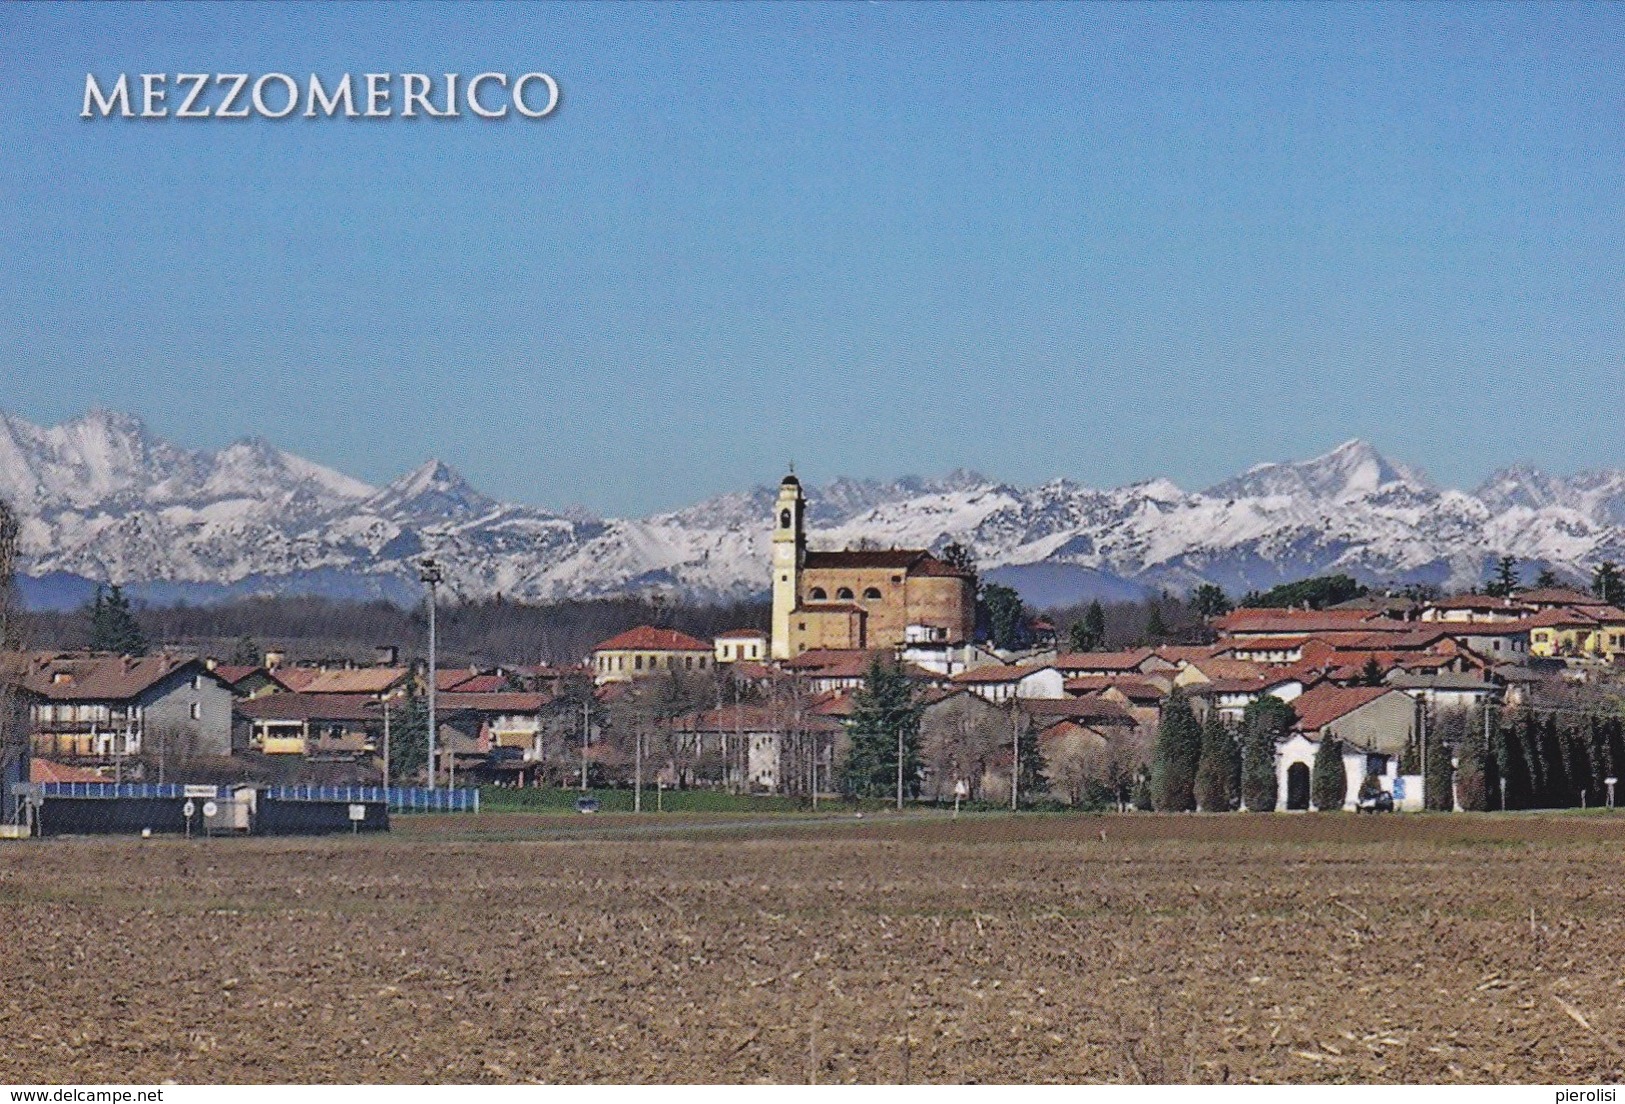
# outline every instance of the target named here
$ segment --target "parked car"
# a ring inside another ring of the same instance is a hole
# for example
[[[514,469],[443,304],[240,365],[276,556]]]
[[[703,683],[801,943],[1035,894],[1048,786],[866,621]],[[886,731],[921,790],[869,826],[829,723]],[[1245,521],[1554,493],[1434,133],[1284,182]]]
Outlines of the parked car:
[[[1392,812],[1395,808],[1393,796],[1389,791],[1379,790],[1374,793],[1361,795],[1357,801],[1356,810],[1360,812]]]

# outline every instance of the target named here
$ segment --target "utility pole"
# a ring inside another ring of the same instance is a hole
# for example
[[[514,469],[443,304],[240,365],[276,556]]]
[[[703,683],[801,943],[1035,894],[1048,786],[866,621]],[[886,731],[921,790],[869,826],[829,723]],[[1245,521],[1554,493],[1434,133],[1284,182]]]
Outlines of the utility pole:
[[[1011,789],[1011,808],[1013,812],[1018,810],[1019,791],[1020,739],[1019,711],[1016,699],[1013,695],[1011,701],[1012,731],[1012,766]]]
[[[428,786],[431,790],[436,787],[437,771],[437,722],[436,707],[437,651],[436,626],[437,586],[443,579],[443,572],[437,561],[430,557],[420,561],[420,579],[429,589],[428,712]]]
[[[641,812],[642,766],[643,732],[643,722],[641,716],[637,723],[635,734],[634,793],[634,812]]]
[[[583,722],[581,746],[580,791],[584,793],[588,790],[588,758],[590,727],[590,697],[583,699]]]
[[[386,791],[386,801],[387,799],[387,790],[390,784],[391,761],[390,757],[391,747],[390,705],[386,695],[382,702],[384,715],[383,744],[383,784]]]

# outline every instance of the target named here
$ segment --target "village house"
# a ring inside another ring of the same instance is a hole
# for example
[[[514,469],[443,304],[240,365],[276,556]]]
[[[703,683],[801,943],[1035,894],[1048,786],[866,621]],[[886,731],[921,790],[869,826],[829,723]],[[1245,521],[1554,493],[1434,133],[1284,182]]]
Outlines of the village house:
[[[1526,622],[1529,634],[1529,654],[1545,658],[1592,658],[1612,661],[1616,656],[1625,655],[1625,611],[1598,603],[1584,606],[1549,608],[1537,613]]]
[[[27,700],[34,755],[84,766],[116,767],[143,754],[175,761],[230,756],[234,694],[230,686],[198,658],[178,655],[116,656],[87,653],[9,653],[0,656],[0,678],[22,689]]]
[[[716,663],[748,662],[760,663],[766,659],[768,650],[768,634],[762,630],[752,629],[735,629],[719,634],[714,639]]]
[[[1158,654],[1155,649],[1143,648],[1126,651],[1110,652],[1070,652],[1062,654],[1050,663],[1066,678],[1148,675],[1177,672],[1180,665]]]
[[[703,673],[711,668],[714,658],[713,646],[677,630],[647,626],[640,626],[599,643],[592,651],[590,662],[596,684],[627,682],[659,674],[684,673]]]
[[[776,793],[786,784],[787,775],[805,776],[810,768],[817,771],[817,787],[826,793],[836,787],[831,774],[839,740],[845,729],[839,721],[810,709],[796,709],[784,702],[773,704],[731,704],[677,718],[672,723],[672,733],[681,742],[683,758],[693,781],[705,782],[753,792]],[[804,762],[786,762],[789,756]]]
[[[1061,698],[1065,696],[1064,678],[1054,666],[1017,666],[990,664],[964,671],[951,677],[951,684],[969,690],[997,704],[1016,697],[1031,698]]]
[[[1416,704],[1408,694],[1390,687],[1347,687],[1321,686],[1304,692],[1291,703],[1298,718],[1291,734],[1277,749],[1278,809],[1303,810],[1310,808],[1313,762],[1321,742],[1329,737],[1341,741],[1347,784],[1344,808],[1354,808],[1361,782],[1368,776],[1376,776],[1385,790],[1394,792],[1400,758],[1416,737]],[[1406,801],[1421,802],[1420,780],[1414,781],[1414,794],[1407,786]]]
[[[383,703],[368,695],[290,692],[284,691],[241,700],[235,705],[239,721],[236,749],[272,757],[297,756],[316,761],[356,761],[381,752],[381,735],[384,722]]]

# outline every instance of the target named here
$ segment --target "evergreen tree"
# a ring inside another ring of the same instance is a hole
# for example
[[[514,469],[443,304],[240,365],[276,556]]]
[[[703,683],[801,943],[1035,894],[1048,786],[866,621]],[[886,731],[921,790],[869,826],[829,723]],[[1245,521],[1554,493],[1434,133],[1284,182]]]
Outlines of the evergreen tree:
[[[1560,581],[1557,575],[1548,567],[1542,567],[1538,574],[1537,579],[1535,584],[1537,588],[1554,588],[1560,586]]]
[[[1106,638],[1106,624],[1104,611],[1099,600],[1095,598],[1090,604],[1086,611],[1084,619],[1085,629],[1089,635],[1090,645],[1086,650],[1094,650],[1104,647]]]
[[[428,717],[426,699],[409,684],[407,697],[401,706],[391,706],[389,752],[391,784],[404,785],[416,783],[426,767],[428,755]]]
[[[1273,811],[1278,803],[1277,752],[1280,743],[1287,738],[1297,717],[1293,708],[1274,696],[1265,696],[1248,704],[1242,718],[1243,744],[1241,793],[1244,806],[1250,811]]]
[[[1263,593],[1250,592],[1243,602],[1245,606],[1277,608],[1295,608],[1307,605],[1311,609],[1322,609],[1366,594],[1369,589],[1345,574],[1336,574],[1330,576],[1316,577],[1278,585]]]
[[[905,794],[918,790],[920,705],[916,702],[914,687],[900,666],[876,656],[871,662],[864,683],[854,694],[850,745],[846,773],[847,793],[860,796],[896,795],[899,741],[903,752],[903,778]]]
[[[1191,811],[1195,806],[1195,779],[1202,748],[1202,732],[1183,689],[1175,686],[1163,703],[1161,719],[1153,755],[1151,789],[1154,806],[1158,812]]]
[[[1600,563],[1594,570],[1592,584],[1593,593],[1607,604],[1615,606],[1625,605],[1625,579],[1622,575],[1618,564],[1611,560]]]
[[[1423,783],[1425,808],[1436,811],[1450,811],[1454,808],[1452,754],[1445,740],[1445,726],[1436,721],[1427,732]]]
[[[258,666],[261,662],[261,651],[257,642],[251,637],[247,635],[242,635],[234,646],[230,661],[232,665],[243,666]]]
[[[1485,592],[1488,596],[1505,598],[1512,596],[1519,587],[1519,582],[1516,559],[1510,555],[1502,555],[1498,560],[1494,575],[1485,588]]]
[[[1071,624],[1068,631],[1068,640],[1069,650],[1073,652],[1085,652],[1093,650],[1094,642],[1088,632],[1084,621],[1080,619]]]
[[[1146,634],[1149,641],[1156,642],[1163,640],[1168,634],[1160,606],[1154,599],[1150,605],[1146,626]]]
[[[973,576],[978,573],[978,565],[973,551],[965,545],[953,540],[944,546],[938,556],[941,561],[950,566]]]
[[[1214,584],[1205,583],[1200,585],[1192,592],[1190,604],[1192,609],[1205,620],[1229,613],[1233,606],[1222,588]]]
[[[1216,708],[1210,708],[1202,728],[1202,741],[1194,788],[1198,808],[1205,812],[1222,812],[1231,810],[1238,795],[1235,782],[1236,768],[1239,757],[1234,736]]]
[[[1361,683],[1367,687],[1380,687],[1384,685],[1384,671],[1380,662],[1375,655],[1370,655],[1362,668]]]
[[[1006,585],[986,582],[981,588],[978,605],[980,610],[979,620],[985,623],[987,635],[995,647],[1004,650],[1017,650],[1027,644],[1027,610],[1017,591]]]
[[[1043,759],[1039,748],[1038,733],[1026,716],[1017,717],[1018,787],[1017,795],[1020,806],[1031,806],[1042,801],[1049,792],[1050,782],[1045,772]]]
[[[108,588],[98,586],[90,612],[91,627],[90,650],[132,656],[145,655],[147,644],[121,587],[115,584]]]
[[[1457,763],[1457,791],[1462,809],[1470,811],[1487,811],[1497,807],[1501,762],[1492,757],[1492,747],[1482,727],[1474,723],[1469,712],[1459,730],[1448,729],[1453,738],[1454,752]],[[1447,742],[1447,723],[1463,711],[1457,711],[1453,714],[1442,714],[1434,727],[1441,742]]]
[[[1313,762],[1311,780],[1311,795],[1315,808],[1322,812],[1342,810],[1347,794],[1347,771],[1343,761],[1341,741],[1329,734],[1322,736]]]

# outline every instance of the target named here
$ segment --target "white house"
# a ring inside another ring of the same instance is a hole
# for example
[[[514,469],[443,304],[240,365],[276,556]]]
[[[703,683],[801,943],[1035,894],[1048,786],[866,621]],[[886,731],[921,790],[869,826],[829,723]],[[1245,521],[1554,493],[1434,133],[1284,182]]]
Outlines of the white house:
[[[953,684],[969,690],[990,701],[997,703],[1016,698],[1057,699],[1065,697],[1064,678],[1059,670],[1052,666],[1018,666],[991,664],[964,671],[952,677]]]
[[[1398,774],[1398,759],[1415,738],[1416,706],[1412,698],[1400,690],[1384,687],[1347,687],[1323,686],[1302,692],[1291,705],[1299,718],[1290,737],[1277,750],[1277,809],[1302,810],[1310,808],[1313,763],[1322,741],[1329,737],[1341,740],[1347,785],[1344,807],[1353,809],[1362,780],[1373,774],[1390,793]],[[1406,803],[1421,801],[1419,780],[1413,795],[1406,786]]]
[[[742,661],[763,663],[768,649],[768,633],[753,629],[740,629],[721,633],[714,638],[715,662],[720,664]]]

